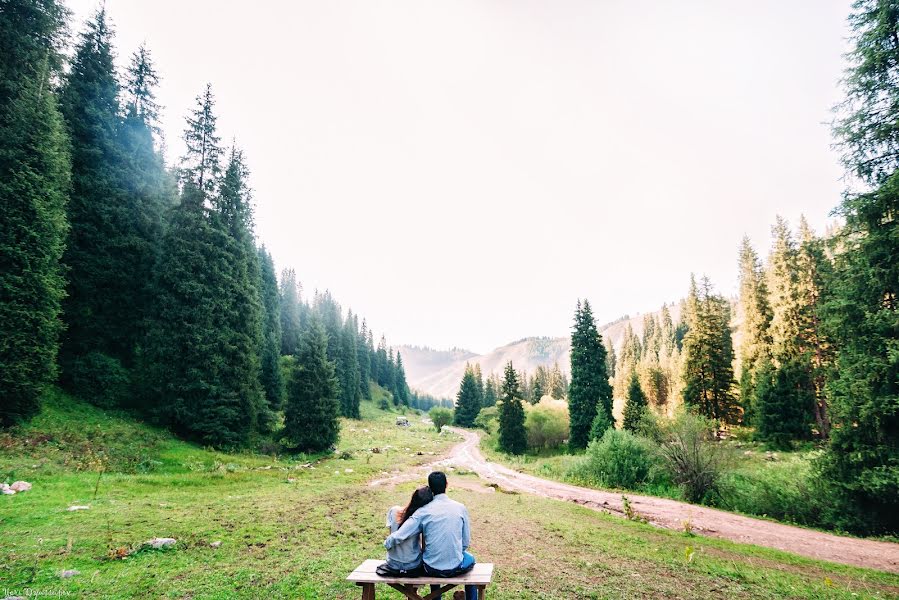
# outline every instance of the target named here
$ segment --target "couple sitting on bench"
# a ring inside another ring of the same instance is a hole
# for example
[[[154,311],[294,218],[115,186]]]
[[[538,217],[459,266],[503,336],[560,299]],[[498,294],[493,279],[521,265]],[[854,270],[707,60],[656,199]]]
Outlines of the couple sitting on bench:
[[[444,578],[457,577],[472,570],[476,560],[467,550],[470,544],[470,532],[468,511],[464,505],[446,496],[447,478],[443,472],[432,472],[428,478],[428,486],[417,489],[406,507],[393,506],[387,512],[387,524],[391,532],[384,543],[387,553],[387,563],[378,567],[377,573],[382,576],[395,577],[401,576],[410,577],[430,576]],[[476,600],[479,592],[474,585],[465,585],[465,600]],[[438,590],[440,585],[431,585],[432,591]]]

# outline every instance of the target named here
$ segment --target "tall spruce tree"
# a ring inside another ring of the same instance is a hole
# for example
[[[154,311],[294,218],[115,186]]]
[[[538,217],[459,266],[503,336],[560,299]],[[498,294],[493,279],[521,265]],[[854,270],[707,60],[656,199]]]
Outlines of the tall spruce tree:
[[[118,275],[122,280],[122,336],[127,347],[123,359],[128,366],[134,359],[133,352],[145,336],[145,327],[154,301],[153,278],[158,259],[167,211],[175,205],[177,197],[176,182],[166,168],[157,135],[158,129],[159,108],[155,100],[155,90],[159,80],[147,48],[142,45],[134,54],[127,70],[123,88],[124,114],[119,131],[122,183],[126,201],[126,214],[123,250],[131,261],[126,270]]]
[[[812,377],[800,377],[791,371],[802,370],[809,374],[812,370],[811,355],[804,342],[802,332],[803,313],[807,308],[800,293],[799,252],[794,238],[787,222],[779,215],[772,229],[773,242],[768,261],[767,281],[769,290],[772,315],[771,325],[772,357],[775,369],[788,369],[791,373],[785,373],[783,379],[808,386],[801,394],[795,394],[790,397],[802,400],[804,412],[795,407],[788,407],[782,418],[800,421],[783,428],[797,433],[798,437],[807,438],[811,431],[810,426],[813,418],[812,405],[803,402],[813,391]],[[786,406],[778,401],[777,406]],[[763,436],[763,431],[758,431],[759,436]]]
[[[334,364],[327,357],[327,336],[318,319],[314,318],[303,335],[293,368],[288,380],[285,413],[285,426],[283,436],[289,446],[294,449],[307,452],[318,452],[326,450],[337,442],[339,431],[338,413],[339,409],[339,387]]]
[[[641,421],[648,408],[647,398],[642,389],[638,378],[635,371],[631,376],[623,414],[623,429],[633,432],[637,431]]]
[[[65,209],[69,188],[70,167],[67,139],[51,83],[61,72],[60,49],[64,40],[66,9],[54,0],[7,0],[0,9],[0,184],[0,323],[0,427],[16,424],[39,412],[41,392],[54,378],[60,326],[59,313],[65,285],[60,264],[67,228]]]
[[[368,340],[369,332],[367,322],[363,319],[361,328],[357,342],[357,361],[359,365],[360,379],[360,384],[364,398],[370,400],[371,396],[370,382],[372,378],[371,369],[371,363],[368,344]]]
[[[887,0],[857,0],[850,18],[854,44],[845,80],[846,97],[835,132],[847,169],[860,178],[866,189],[848,191],[838,211],[845,220],[845,227],[839,233],[834,277],[824,311],[824,327],[837,349],[826,387],[832,425],[830,443],[820,463],[822,475],[832,488],[833,520],[844,527],[863,532],[899,532],[899,351],[899,253],[896,248],[899,229],[899,125],[895,117],[899,108],[899,38],[899,11]]]
[[[410,400],[410,393],[401,354],[398,350],[396,355],[395,378],[395,388],[401,405],[405,406],[409,406]]]
[[[497,402],[500,387],[494,373],[488,376],[485,385],[485,389],[483,402],[483,406],[486,407],[495,406]]]
[[[813,400],[807,380],[808,372],[803,363],[788,362],[775,367],[769,359],[764,358],[759,368],[755,402],[756,410],[754,420],[757,437],[776,447],[786,449],[790,447],[792,440],[803,437],[807,432],[807,417]]]
[[[272,257],[263,244],[258,250],[258,256],[260,277],[259,288],[263,308],[262,331],[262,343],[260,355],[261,382],[270,411],[274,413],[280,410],[283,404],[284,389],[280,365],[281,336],[280,301],[277,278]]]
[[[216,130],[217,117],[214,112],[215,101],[212,92],[211,84],[207,84],[203,93],[196,98],[196,105],[187,118],[187,126],[184,132],[184,140],[187,150],[181,162],[180,172],[182,181],[189,181],[206,198],[212,198],[217,191],[221,174],[221,163],[223,151]]]
[[[340,395],[341,414],[346,417],[357,419],[361,418],[360,411],[361,390],[357,348],[357,338],[352,311],[349,311],[339,338],[340,348],[340,357],[342,365]]]
[[[739,303],[741,315],[740,324],[741,336],[740,355],[740,396],[743,422],[749,424],[753,422],[752,411],[755,396],[756,374],[763,360],[770,357],[771,336],[769,330],[771,319],[771,310],[768,301],[768,290],[760,260],[748,237],[744,236],[740,246],[739,259],[740,294]]]
[[[531,387],[532,399],[532,404],[538,404],[545,394],[544,384],[544,380],[542,378],[535,376],[532,383]]]
[[[606,351],[601,336],[598,332],[589,302],[585,299],[582,303],[578,300],[573,331],[571,338],[571,380],[568,393],[570,420],[569,447],[572,451],[585,448],[588,442],[591,428],[598,411],[602,411],[608,418],[610,423],[614,423],[612,412],[612,391],[607,370]]]
[[[464,373],[456,399],[456,405],[454,415],[454,424],[463,427],[472,427],[481,407],[475,372],[470,364],[466,364]]]
[[[301,336],[301,301],[300,288],[293,268],[282,269],[279,291],[280,301],[280,319],[282,335],[281,340],[281,355],[296,355],[299,349],[299,343]]]
[[[250,216],[244,178],[246,170],[234,161],[229,165],[230,175],[222,194],[218,196],[220,167],[210,164],[209,157],[222,155],[220,150],[209,147],[216,138],[214,124],[203,120],[207,116],[214,120],[213,99],[208,91],[197,99],[200,106],[192,113],[201,119],[187,119],[197,130],[185,137],[197,140],[205,131],[206,146],[187,145],[188,154],[183,160],[181,201],[168,223],[154,282],[154,304],[141,354],[144,404],[154,416],[182,436],[221,448],[244,445],[257,424],[261,402],[258,362],[260,311],[255,284],[259,276],[238,258],[243,249],[237,234],[245,231]],[[206,159],[192,155],[205,152]]]
[[[385,384],[386,389],[391,392],[394,405],[397,406],[400,404],[400,398],[398,397],[397,386],[397,379],[396,366],[393,348],[392,347],[388,349],[388,356],[385,368],[387,374]]]
[[[687,332],[684,338],[683,397],[685,403],[696,408],[703,416],[725,422],[731,422],[737,417],[736,402],[733,392],[734,382],[732,363],[734,354],[730,326],[730,306],[723,297],[713,294],[711,284],[707,278],[703,278],[701,285],[697,287],[695,279],[692,275],[686,310]]]
[[[812,408],[819,437],[828,438],[830,429],[830,422],[825,391],[826,372],[832,361],[832,348],[822,325],[822,312],[828,283],[832,275],[832,264],[825,254],[824,243],[810,228],[804,216],[801,216],[799,227],[799,244],[797,256],[798,275],[798,292],[800,304],[799,333],[803,353],[807,358],[808,384],[814,399]]]
[[[140,317],[131,313],[132,304],[139,303],[142,284],[134,290],[133,265],[143,266],[132,242],[135,233],[129,203],[133,201],[125,192],[125,159],[120,137],[119,100],[120,87],[116,75],[112,45],[113,33],[108,22],[105,9],[101,7],[87,23],[79,38],[69,72],[65,78],[60,96],[60,106],[71,140],[72,164],[72,189],[68,207],[70,229],[63,261],[68,271],[67,295],[63,303],[63,317],[66,325],[62,339],[60,359],[63,369],[63,381],[71,386],[94,361],[84,359],[90,353],[100,353],[114,360],[130,362]],[[90,379],[103,375],[89,374]]]
[[[261,362],[260,353],[262,346],[263,308],[260,296],[260,271],[253,233],[253,213],[248,178],[248,170],[241,151],[232,146],[217,196],[212,201],[210,224],[219,236],[221,247],[217,250],[222,253],[229,270],[219,274],[217,283],[219,290],[219,303],[224,309],[216,313],[216,324],[219,329],[219,355],[227,362],[219,383],[227,395],[236,398],[251,417],[251,426],[259,425],[263,430],[269,430],[273,423],[273,416],[265,401],[261,384]]]
[[[499,425],[498,430],[498,446],[501,451],[511,454],[523,454],[527,448],[527,433],[525,427],[525,414],[522,404],[517,374],[510,361],[505,367],[504,378],[498,412]]]
[[[368,336],[365,345],[368,353],[369,361],[370,378],[374,383],[379,384],[380,382],[380,373],[379,369],[380,365],[379,357],[374,345],[374,336],[373,332],[369,327]]]

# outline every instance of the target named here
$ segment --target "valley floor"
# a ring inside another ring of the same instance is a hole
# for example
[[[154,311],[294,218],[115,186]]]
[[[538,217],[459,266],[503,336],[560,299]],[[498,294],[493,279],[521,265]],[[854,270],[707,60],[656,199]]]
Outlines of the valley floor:
[[[31,491],[0,498],[0,593],[26,596],[26,590],[65,597],[230,599],[235,598],[350,599],[362,594],[344,578],[361,560],[383,556],[384,515],[389,505],[404,503],[421,478],[421,466],[435,461],[461,441],[455,432],[439,435],[413,416],[411,428],[395,427],[394,416],[365,403],[363,421],[345,421],[337,453],[324,457],[277,458],[253,454],[226,454],[205,450],[89,407],[52,406],[26,429],[0,436],[0,478],[24,479],[35,485]],[[496,563],[495,583],[488,589],[488,598],[899,598],[899,575],[814,560],[776,550],[667,530],[568,503],[488,485],[464,467],[448,468],[451,496],[467,504],[472,517],[473,551],[480,561]],[[150,448],[151,455],[100,474],[97,464],[109,464],[108,452],[126,453],[135,443]],[[169,550],[150,550],[140,544],[154,537],[172,537],[178,541]],[[399,598],[398,592],[379,588],[377,598]],[[71,505],[89,505],[89,510],[67,511]],[[73,577],[61,578],[62,570],[77,570]],[[131,440],[128,446],[112,447],[120,439]]]
[[[887,571],[899,574],[899,544],[889,542],[840,536],[813,530],[745,516],[711,508],[659,497],[640,495],[626,492],[633,518],[643,519],[651,524],[668,529],[683,531],[687,528],[697,534],[774,548],[812,558]],[[464,441],[452,449],[450,457],[443,463],[469,470],[506,490],[571,502],[624,516],[626,511],[621,493],[586,488],[541,478],[522,473],[485,459],[479,449],[480,433],[459,429],[452,430],[464,437]]]

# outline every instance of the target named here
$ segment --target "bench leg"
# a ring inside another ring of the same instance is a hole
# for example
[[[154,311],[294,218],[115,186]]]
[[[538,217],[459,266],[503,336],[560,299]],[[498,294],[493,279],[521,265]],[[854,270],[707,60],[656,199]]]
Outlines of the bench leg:
[[[478,600],[485,600],[485,590],[486,586],[484,585],[479,585],[478,587],[477,585],[478,593]]]
[[[361,583],[362,591],[362,600],[375,600],[375,585],[372,583]]]

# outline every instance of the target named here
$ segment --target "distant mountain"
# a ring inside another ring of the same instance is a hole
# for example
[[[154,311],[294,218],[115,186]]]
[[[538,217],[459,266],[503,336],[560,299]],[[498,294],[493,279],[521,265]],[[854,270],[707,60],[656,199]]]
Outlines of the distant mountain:
[[[463,375],[466,363],[478,363],[485,375],[493,372],[501,373],[506,363],[511,361],[516,369],[533,373],[538,366],[552,367],[556,362],[565,374],[570,370],[570,337],[527,337],[503,346],[483,355],[462,349],[442,350],[412,346],[400,346],[396,348],[401,352],[408,382],[412,388],[439,398],[454,398]],[[642,335],[644,314],[639,314],[633,317],[626,316],[601,327],[600,331],[605,341],[610,341],[616,349],[620,348],[627,325],[631,325],[637,335]],[[673,321],[678,322],[680,315],[679,306],[669,306]]]

